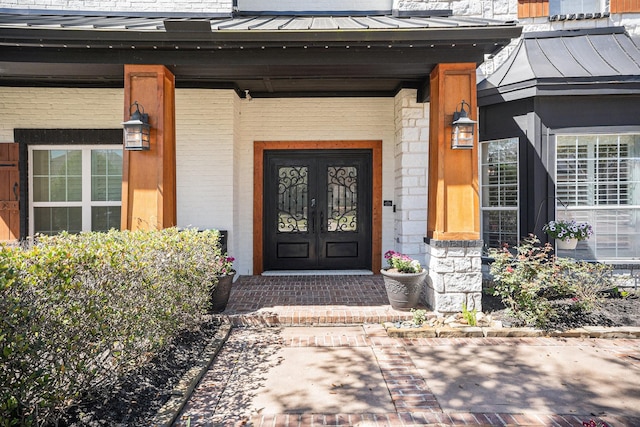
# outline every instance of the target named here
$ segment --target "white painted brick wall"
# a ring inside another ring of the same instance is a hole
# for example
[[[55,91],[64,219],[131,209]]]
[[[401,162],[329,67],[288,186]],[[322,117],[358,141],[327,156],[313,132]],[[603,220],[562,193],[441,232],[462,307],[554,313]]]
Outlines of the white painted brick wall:
[[[416,103],[416,90],[410,89],[403,89],[396,96],[394,101],[395,115],[394,187],[396,210],[394,217],[394,248],[389,248],[409,255],[423,263],[426,248],[423,239],[426,234],[427,210],[427,181],[429,130],[429,103]]]
[[[232,0],[115,0],[3,0],[1,7],[6,8],[35,9],[61,10],[96,11],[139,12],[183,12],[226,13],[232,11]]]
[[[203,229],[212,228],[232,231],[234,227],[233,217],[234,195],[234,114],[233,105],[235,94],[230,90],[177,89],[176,94],[177,218],[179,227],[191,226]],[[229,250],[233,250],[232,234],[230,235]]]
[[[124,95],[122,89],[74,89],[52,88],[28,88],[0,87],[0,141],[7,142],[14,142],[13,128],[119,128],[123,118],[124,104]]]
[[[236,209],[239,238],[239,245],[235,255],[242,274],[251,274],[253,218],[253,141],[266,141],[355,140],[383,140],[383,200],[394,200],[394,100],[390,98],[316,98],[294,99],[261,99],[244,100],[240,101],[240,124],[236,147],[237,180],[235,184],[238,197],[238,205]],[[391,207],[383,207],[383,230],[382,243],[383,251],[393,246],[393,215]]]
[[[241,100],[231,90],[177,89],[176,94],[176,128],[178,225],[232,230],[229,243],[230,252],[238,259],[235,265],[240,274],[252,274],[253,212],[253,140],[383,140],[383,199],[394,200],[394,99],[388,98],[255,99],[251,101]],[[121,89],[60,89],[0,87],[0,141],[13,143],[13,129],[17,127],[28,128],[119,128],[123,117],[123,94]],[[393,247],[393,214],[389,206],[383,209],[383,248]]]

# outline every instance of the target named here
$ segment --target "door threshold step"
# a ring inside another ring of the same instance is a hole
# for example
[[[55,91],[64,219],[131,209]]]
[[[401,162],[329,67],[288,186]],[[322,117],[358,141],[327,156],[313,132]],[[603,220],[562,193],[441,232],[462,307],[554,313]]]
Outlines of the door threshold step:
[[[286,277],[297,276],[343,276],[350,275],[348,276],[363,275],[373,275],[372,270],[361,269],[356,270],[276,270],[266,271],[261,274],[263,276],[269,276],[273,277],[282,276]]]

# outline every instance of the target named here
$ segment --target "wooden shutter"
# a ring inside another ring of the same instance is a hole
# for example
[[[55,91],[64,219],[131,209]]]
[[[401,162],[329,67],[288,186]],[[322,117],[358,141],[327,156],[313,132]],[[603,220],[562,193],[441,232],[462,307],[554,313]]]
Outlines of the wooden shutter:
[[[640,0],[610,0],[610,13],[627,13],[640,12]]]
[[[20,225],[19,202],[20,189],[19,170],[19,144],[15,143],[0,143],[0,241],[17,241],[20,237]]]
[[[544,17],[549,16],[549,0],[518,0],[518,17],[521,18]]]

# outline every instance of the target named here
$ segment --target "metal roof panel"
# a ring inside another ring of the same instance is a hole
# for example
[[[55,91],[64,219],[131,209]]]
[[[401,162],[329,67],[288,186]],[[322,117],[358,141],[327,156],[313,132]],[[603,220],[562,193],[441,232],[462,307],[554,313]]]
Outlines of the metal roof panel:
[[[622,88],[620,84],[634,84],[640,81],[640,50],[620,26],[587,30],[575,30],[532,33],[527,33],[506,61],[478,85],[479,98],[494,99],[496,93],[510,94],[511,99],[525,98],[532,93],[518,88],[532,86],[548,88],[547,93],[559,93],[563,90],[572,90],[585,94],[597,86],[599,93],[619,93]]]
[[[564,38],[549,38],[545,39],[538,39],[537,42],[544,54],[549,60],[560,74],[560,77],[574,76],[577,77],[586,77],[590,75],[583,65],[574,58],[569,48],[565,42]],[[537,65],[534,61],[533,65],[535,71]],[[540,77],[553,77],[542,74]]]

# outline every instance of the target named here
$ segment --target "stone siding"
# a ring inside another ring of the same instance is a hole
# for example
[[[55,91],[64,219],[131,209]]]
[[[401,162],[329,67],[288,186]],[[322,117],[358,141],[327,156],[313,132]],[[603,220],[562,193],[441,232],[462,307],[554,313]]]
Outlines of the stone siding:
[[[482,241],[449,241],[431,240],[427,247],[426,263],[428,270],[428,275],[423,292],[423,296],[428,306],[438,313],[451,313],[460,312],[464,303],[468,310],[482,310],[482,263],[481,259]]]

